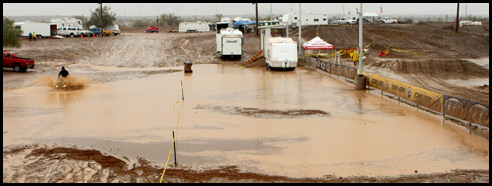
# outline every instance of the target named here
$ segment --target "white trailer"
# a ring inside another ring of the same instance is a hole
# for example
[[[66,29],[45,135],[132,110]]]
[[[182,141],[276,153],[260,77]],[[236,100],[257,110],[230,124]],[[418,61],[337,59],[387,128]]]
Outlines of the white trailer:
[[[210,31],[209,23],[207,22],[202,22],[199,21],[195,22],[181,22],[179,25],[179,29],[178,31],[182,33],[187,32],[185,33],[194,32],[206,32]]]
[[[297,68],[298,57],[297,50],[298,50],[297,43],[290,38],[282,37],[272,37],[274,38],[269,38],[265,46],[265,53],[266,63],[268,64],[268,68],[277,68],[281,69],[290,70]]]
[[[221,58],[230,58],[234,59],[236,58],[240,59],[242,55],[242,48],[244,40],[242,32],[236,29],[230,28],[226,28],[228,29],[221,29],[219,34],[216,34],[217,52],[220,52],[221,56]]]
[[[304,13],[303,13],[301,17],[302,21],[301,20],[302,25],[328,25],[328,21],[329,21],[327,14]],[[298,24],[299,26],[299,19],[300,19],[298,14],[290,13],[292,14],[284,14],[282,17],[282,24],[289,25],[293,27],[297,27]]]
[[[21,36],[25,37],[29,37],[29,33],[33,33],[35,32],[38,38],[42,38],[51,37],[51,35],[56,35],[57,33],[57,28],[56,24],[45,23],[25,22],[17,22],[13,24],[16,27],[20,27],[20,28],[23,32]]]

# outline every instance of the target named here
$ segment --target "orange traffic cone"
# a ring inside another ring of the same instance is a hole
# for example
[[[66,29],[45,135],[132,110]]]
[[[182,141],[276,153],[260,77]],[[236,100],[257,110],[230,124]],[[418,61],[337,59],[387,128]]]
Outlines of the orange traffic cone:
[[[83,38],[83,34],[81,34],[81,38]]]
[[[99,38],[100,38],[102,34],[99,34]]]
[[[124,36],[124,32],[122,32],[122,36]]]
[[[95,38],[95,34],[93,34],[93,38]]]

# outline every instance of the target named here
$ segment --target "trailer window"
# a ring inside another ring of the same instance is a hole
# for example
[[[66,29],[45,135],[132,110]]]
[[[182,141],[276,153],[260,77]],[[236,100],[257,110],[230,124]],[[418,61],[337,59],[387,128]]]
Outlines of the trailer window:
[[[295,20],[297,20],[297,17],[294,17]]]
[[[326,21],[328,19],[324,18],[323,17],[323,21]]]
[[[320,20],[318,19],[314,19],[314,22],[318,22]]]

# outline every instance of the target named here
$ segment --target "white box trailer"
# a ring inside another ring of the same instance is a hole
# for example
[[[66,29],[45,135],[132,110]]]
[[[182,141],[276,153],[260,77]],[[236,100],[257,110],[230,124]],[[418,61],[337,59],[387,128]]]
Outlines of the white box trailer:
[[[243,33],[240,31],[236,29],[230,28],[226,28],[228,29],[222,29],[219,34],[216,34],[217,52],[220,52],[221,56],[221,58],[229,58],[236,59],[234,58],[240,59],[242,55],[242,47],[244,42]]]
[[[56,35],[57,33],[57,26],[56,24],[46,23],[24,22],[17,22],[13,24],[16,27],[20,27],[20,28],[23,32],[21,36],[26,37],[28,37],[30,32],[31,33],[33,34],[35,32],[38,38],[42,38],[51,37],[51,35]]]
[[[182,33],[187,32],[185,33],[192,32],[206,32],[210,31],[209,23],[207,22],[203,22],[197,21],[199,22],[182,22],[179,24],[179,28],[178,31]]]
[[[297,68],[298,56],[297,52],[298,48],[297,43],[290,38],[280,37],[272,37],[274,38],[269,38],[265,46],[265,54],[266,62],[269,68],[277,68],[289,70]]]

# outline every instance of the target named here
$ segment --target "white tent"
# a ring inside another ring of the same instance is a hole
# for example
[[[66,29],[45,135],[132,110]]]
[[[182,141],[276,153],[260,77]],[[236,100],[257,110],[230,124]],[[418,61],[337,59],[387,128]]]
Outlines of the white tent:
[[[364,12],[363,17],[378,17],[379,15],[379,14],[371,12],[366,12],[368,13],[365,13]]]
[[[306,49],[307,50],[327,49],[333,49],[333,45],[330,44],[324,41],[320,38],[317,35],[316,37],[309,41],[303,44],[302,43],[302,47]]]

